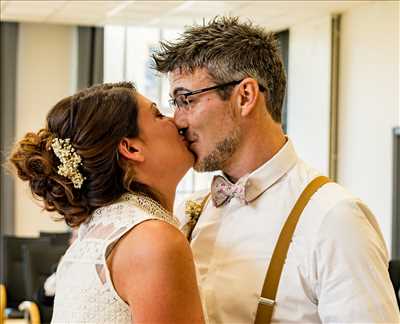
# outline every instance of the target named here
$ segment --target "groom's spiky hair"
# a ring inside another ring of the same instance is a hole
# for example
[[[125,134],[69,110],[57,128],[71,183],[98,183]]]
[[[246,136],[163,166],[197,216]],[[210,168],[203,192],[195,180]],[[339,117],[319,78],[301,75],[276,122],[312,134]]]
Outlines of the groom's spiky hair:
[[[216,17],[205,25],[197,25],[187,28],[176,41],[169,41],[161,42],[160,49],[153,54],[154,67],[158,72],[166,73],[176,70],[192,72],[199,68],[206,68],[216,83],[225,83],[235,80],[240,80],[246,77],[252,77],[268,91],[268,101],[267,108],[274,120],[280,123],[282,106],[286,87],[286,77],[277,42],[273,34],[249,22],[241,23],[237,17]],[[227,93],[225,97],[231,95]]]

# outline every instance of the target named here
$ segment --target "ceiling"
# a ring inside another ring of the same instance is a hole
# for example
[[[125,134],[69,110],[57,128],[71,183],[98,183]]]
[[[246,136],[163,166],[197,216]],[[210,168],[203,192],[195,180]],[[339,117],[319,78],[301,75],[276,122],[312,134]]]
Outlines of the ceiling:
[[[367,4],[375,1],[237,1],[129,1],[125,0],[103,1],[88,1],[66,0],[46,1],[32,0],[28,1],[20,0],[0,0],[0,21],[36,22],[41,23],[84,25],[107,25],[111,24],[124,25],[179,27],[195,23],[201,23],[203,19],[207,20],[216,15],[237,15],[244,18],[249,18],[253,21],[275,30],[283,29],[295,24],[312,18],[329,14],[344,12],[350,8]]]

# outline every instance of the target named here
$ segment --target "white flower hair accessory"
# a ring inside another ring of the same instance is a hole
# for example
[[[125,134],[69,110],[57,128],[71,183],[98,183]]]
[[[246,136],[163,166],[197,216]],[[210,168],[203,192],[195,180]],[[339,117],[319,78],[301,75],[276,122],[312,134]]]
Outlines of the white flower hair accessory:
[[[58,167],[57,173],[71,180],[75,188],[80,189],[85,179],[77,168],[82,164],[82,158],[75,150],[70,143],[70,138],[65,139],[53,138],[51,146],[56,156],[57,156],[61,163]]]

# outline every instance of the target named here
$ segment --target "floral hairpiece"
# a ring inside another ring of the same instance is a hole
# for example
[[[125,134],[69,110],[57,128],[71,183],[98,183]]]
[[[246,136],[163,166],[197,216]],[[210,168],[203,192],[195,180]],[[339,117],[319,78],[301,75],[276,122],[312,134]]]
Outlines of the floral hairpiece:
[[[70,138],[65,139],[53,138],[51,146],[56,156],[57,156],[61,163],[58,167],[57,173],[71,180],[75,188],[81,188],[82,184],[85,179],[77,168],[82,164],[82,158],[75,150],[70,143]]]

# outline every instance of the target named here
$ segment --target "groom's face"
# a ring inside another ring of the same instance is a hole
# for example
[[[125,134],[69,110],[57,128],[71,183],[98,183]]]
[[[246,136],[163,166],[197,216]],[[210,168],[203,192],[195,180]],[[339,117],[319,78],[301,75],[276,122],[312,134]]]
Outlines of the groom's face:
[[[195,157],[194,169],[198,171],[208,171],[223,170],[229,162],[237,148],[240,140],[240,130],[238,116],[234,102],[235,93],[232,90],[232,95],[227,100],[223,100],[219,95],[216,90],[213,90],[188,96],[186,99],[187,106],[175,109],[174,119],[177,126],[180,130],[184,132],[186,138],[189,142],[189,148]],[[217,85],[209,75],[206,69],[198,69],[193,72],[183,72],[178,69],[169,73],[170,91],[171,98],[177,98],[179,95]]]

